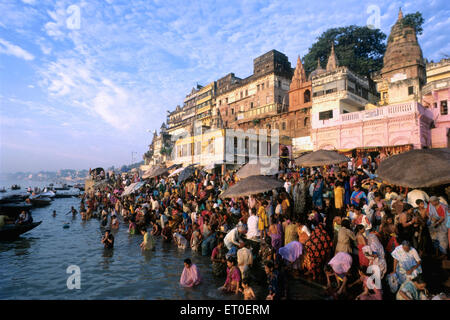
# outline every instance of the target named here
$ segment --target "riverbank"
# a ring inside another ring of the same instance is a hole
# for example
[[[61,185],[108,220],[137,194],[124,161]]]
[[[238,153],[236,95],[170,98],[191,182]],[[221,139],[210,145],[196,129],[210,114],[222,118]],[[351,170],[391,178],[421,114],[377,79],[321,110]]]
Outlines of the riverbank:
[[[217,290],[225,280],[216,278],[212,275],[209,257],[204,257],[190,250],[182,251],[172,244],[165,244],[156,238],[156,250],[144,254],[139,247],[142,235],[128,235],[126,226],[122,223],[115,233],[115,247],[111,254],[104,250],[100,241],[102,233],[99,220],[82,221],[78,214],[73,220],[71,215],[65,215],[72,206],[78,209],[80,200],[75,197],[65,199],[55,199],[49,207],[33,209],[32,213],[35,221],[43,221],[39,227],[23,235],[17,241],[0,242],[0,280],[0,299],[129,299],[133,300],[150,299],[180,299],[195,300],[237,299],[235,297],[222,295]],[[202,284],[194,288],[184,289],[179,286],[179,280],[183,267],[184,258],[190,258],[199,268],[203,278]],[[321,291],[311,288],[298,281],[293,281],[291,289],[293,299],[321,299]],[[66,283],[69,276],[65,271],[69,265],[79,265],[81,272],[81,290],[69,290]],[[69,222],[71,228],[63,229],[64,222]],[[255,286],[255,290],[258,294],[263,288]],[[53,209],[57,211],[57,217],[52,217]]]

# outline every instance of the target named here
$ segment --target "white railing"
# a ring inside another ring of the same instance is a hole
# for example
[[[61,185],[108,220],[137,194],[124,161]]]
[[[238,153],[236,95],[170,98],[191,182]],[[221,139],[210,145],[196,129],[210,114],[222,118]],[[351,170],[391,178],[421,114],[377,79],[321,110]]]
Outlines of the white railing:
[[[418,113],[428,115],[427,110],[420,105],[419,103],[415,102],[410,102],[401,104],[391,105],[380,107],[374,109],[348,113],[344,114],[340,114],[339,117],[326,120],[318,120],[318,114],[313,119],[313,128],[317,128],[335,126],[345,124],[358,122],[366,120],[373,120],[377,119],[390,118],[399,116],[403,114]]]

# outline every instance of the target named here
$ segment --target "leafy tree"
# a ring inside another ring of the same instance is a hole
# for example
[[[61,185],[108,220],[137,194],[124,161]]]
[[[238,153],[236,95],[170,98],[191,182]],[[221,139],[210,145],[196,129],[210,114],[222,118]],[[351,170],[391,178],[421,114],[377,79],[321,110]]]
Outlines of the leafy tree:
[[[310,48],[308,53],[304,57],[303,61],[305,69],[308,74],[317,68],[317,60],[320,59],[321,66],[325,69],[331,49],[332,42],[334,43],[336,55],[340,66],[346,66],[356,73],[367,76],[372,72],[380,70],[383,64],[383,57],[386,47],[384,41],[386,36],[380,29],[371,29],[365,26],[363,27],[353,25],[345,27],[332,28],[325,31]]]
[[[423,27],[422,26],[424,22],[424,19],[419,11],[415,12],[417,13],[413,13],[405,15],[402,20],[402,25],[405,26],[410,26],[414,28],[416,32],[417,35],[421,35],[423,31]]]

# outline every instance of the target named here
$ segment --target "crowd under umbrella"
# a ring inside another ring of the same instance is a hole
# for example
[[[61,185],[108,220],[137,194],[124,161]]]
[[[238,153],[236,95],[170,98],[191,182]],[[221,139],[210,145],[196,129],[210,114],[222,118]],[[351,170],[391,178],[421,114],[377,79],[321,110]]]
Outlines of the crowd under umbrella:
[[[450,148],[441,148],[439,149],[417,149],[392,156],[382,161],[379,166],[377,172],[378,177],[391,184],[411,188],[432,187],[450,183]]]
[[[259,162],[253,163],[249,162],[243,166],[237,171],[236,176],[240,179],[244,179],[251,176],[264,175],[273,175],[278,173],[278,164],[275,169],[271,166],[271,162],[267,165],[265,165],[258,161]]]
[[[318,166],[331,165],[338,164],[350,161],[349,158],[333,150],[319,150],[303,155],[294,160],[297,166],[310,167]]]
[[[246,197],[245,196],[253,195],[266,192],[272,190],[283,187],[283,182],[267,176],[260,175],[256,176],[250,176],[244,179],[239,181],[235,184],[231,186],[221,194],[218,196],[223,199],[228,198]]]

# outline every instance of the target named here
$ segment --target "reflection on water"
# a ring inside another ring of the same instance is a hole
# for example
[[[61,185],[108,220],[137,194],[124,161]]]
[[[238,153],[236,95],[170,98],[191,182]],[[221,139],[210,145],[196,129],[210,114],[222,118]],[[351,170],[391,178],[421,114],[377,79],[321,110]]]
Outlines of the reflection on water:
[[[55,199],[50,206],[33,210],[34,221],[43,221],[41,225],[27,233],[17,240],[0,242],[0,299],[235,299],[240,297],[224,295],[216,289],[224,284],[224,279],[217,279],[212,275],[209,257],[204,257],[189,250],[180,250],[174,245],[162,243],[159,238],[155,239],[155,251],[142,251],[139,245],[142,241],[142,235],[128,235],[126,226],[121,224],[119,229],[113,231],[115,239],[114,249],[106,251],[101,243],[102,231],[99,220],[82,221],[79,216],[66,215],[72,205],[78,209],[79,203],[78,198]],[[200,286],[186,289],[180,287],[179,280],[183,267],[183,260],[189,257],[197,265],[204,280]],[[66,270],[69,265],[78,265],[81,271],[81,290],[69,290],[66,283],[68,276]],[[296,290],[302,298],[317,298],[317,293],[296,283]],[[255,292],[264,294],[264,288],[254,285]],[[69,223],[70,228],[63,228],[65,223]],[[52,216],[53,210],[57,212],[56,216]]]

